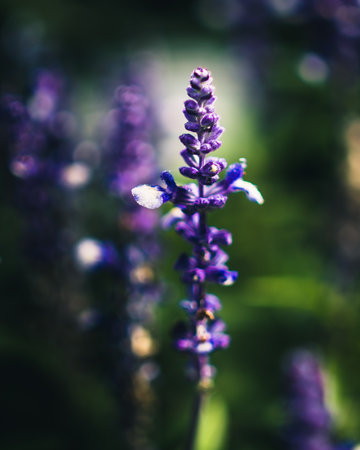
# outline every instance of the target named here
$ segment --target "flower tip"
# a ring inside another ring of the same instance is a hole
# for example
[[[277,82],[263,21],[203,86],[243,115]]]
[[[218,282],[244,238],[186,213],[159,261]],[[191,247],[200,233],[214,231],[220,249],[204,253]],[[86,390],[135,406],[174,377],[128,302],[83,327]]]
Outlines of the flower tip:
[[[261,205],[264,203],[264,199],[262,195],[258,189],[256,187],[256,192],[255,189],[251,199],[249,196],[249,199]]]
[[[247,166],[247,159],[243,157],[241,158],[239,158],[239,163],[243,166],[244,170]]]
[[[160,177],[162,181],[164,181],[166,184],[168,189],[173,192],[175,191],[177,186],[174,179],[173,175],[168,171],[163,171]]]
[[[261,206],[264,202],[264,199],[262,195],[258,189],[255,185],[240,178],[235,181],[232,186],[234,190],[239,190],[244,192],[250,201],[257,203]]]
[[[135,200],[139,205],[149,209],[156,209],[160,207],[164,203],[169,200],[169,195],[159,186],[141,185],[132,189],[131,192]]]
[[[233,285],[236,280],[238,276],[238,272],[234,271],[229,271],[224,278],[222,282],[222,285],[227,286]]]

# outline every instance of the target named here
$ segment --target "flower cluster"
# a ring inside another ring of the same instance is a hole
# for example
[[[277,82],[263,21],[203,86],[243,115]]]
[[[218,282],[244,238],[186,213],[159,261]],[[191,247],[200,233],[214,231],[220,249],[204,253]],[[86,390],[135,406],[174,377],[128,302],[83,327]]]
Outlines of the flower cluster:
[[[157,166],[155,151],[152,145],[152,134],[154,127],[150,112],[150,106],[146,96],[138,85],[119,85],[114,93],[113,104],[101,122],[102,130],[102,142],[99,146],[103,149],[102,173],[107,192],[119,199],[119,210],[118,217],[114,216],[114,221],[117,231],[121,230],[120,238],[116,243],[101,241],[91,238],[85,238],[80,241],[75,250],[75,256],[79,264],[83,269],[90,270],[102,267],[111,268],[118,277],[119,273],[127,282],[126,288],[128,292],[127,299],[128,307],[139,322],[147,321],[151,315],[153,303],[157,301],[158,295],[151,265],[146,262],[154,259],[158,251],[157,240],[155,236],[158,219],[157,211],[141,210],[134,205],[130,192],[130,188],[134,183],[149,182],[153,179]],[[150,296],[155,296],[152,302]],[[122,237],[124,242],[119,242]]]
[[[104,145],[104,157],[105,171],[109,177],[109,185],[111,192],[123,197],[129,196],[130,189],[137,183],[153,179],[155,175],[156,160],[154,150],[151,144],[153,128],[150,113],[150,106],[146,97],[138,86],[132,84],[128,86],[122,85],[117,88],[114,95],[114,107],[107,113],[103,123],[105,130]]]
[[[224,207],[229,194],[238,191],[243,191],[250,200],[259,204],[263,204],[263,198],[255,185],[243,180],[246,163],[245,158],[230,166],[221,180],[220,175],[227,167],[226,159],[208,156],[222,145],[219,139],[224,130],[219,124],[219,117],[214,111],[213,103],[216,99],[210,71],[200,67],[193,71],[187,92],[190,99],[185,102],[183,112],[187,121],[184,128],[191,132],[180,135],[180,141],[186,147],[180,153],[186,165],[179,169],[181,174],[198,182],[178,186],[170,172],[166,171],[161,174],[162,185],[141,185],[132,189],[132,193],[137,203],[149,209],[154,209],[169,201],[176,205],[164,218],[164,227],[175,226],[176,231],[193,246],[192,256],[181,255],[176,264],[176,268],[182,273],[182,280],[187,285],[188,298],[181,303],[190,318],[189,323],[177,329],[176,347],[193,355],[197,380],[203,385],[208,384],[214,373],[214,368],[209,365],[209,354],[215,349],[228,347],[230,337],[224,333],[225,324],[215,316],[221,307],[220,300],[215,296],[206,292],[206,283],[210,282],[222,285],[231,285],[237,279],[237,272],[229,270],[226,264],[228,257],[221,247],[231,245],[232,239],[230,232],[207,225],[207,212]]]
[[[289,448],[296,450],[331,450],[334,448],[329,437],[331,424],[330,415],[326,407],[324,399],[324,383],[322,374],[317,359],[310,352],[303,350],[299,350],[292,355],[288,363],[286,370],[288,397],[287,407],[289,422],[286,434],[286,438]]]
[[[71,163],[71,153],[75,119],[72,114],[62,108],[64,101],[64,81],[63,77],[47,70],[43,70],[38,73],[32,94],[26,102],[12,95],[7,95],[2,102],[2,121],[7,121],[7,146],[10,151],[9,159],[11,172],[17,179],[17,201],[25,217],[26,225],[25,247],[28,254],[33,260],[40,264],[54,263],[59,256],[64,254],[64,238],[62,223],[64,219],[62,209],[64,202],[60,198],[66,188],[71,186],[76,170],[79,169],[87,177],[86,169],[78,167]]]
[[[157,375],[158,369],[152,357],[156,349],[156,344],[152,334],[152,325],[155,307],[161,296],[161,290],[155,275],[154,265],[159,253],[157,234],[158,215],[157,211],[139,209],[134,203],[130,193],[130,187],[137,183],[151,182],[157,170],[156,154],[152,144],[152,134],[155,128],[147,97],[139,85],[133,83],[129,85],[120,85],[115,91],[112,106],[101,121],[102,135],[102,176],[106,191],[104,195],[115,197],[118,207],[118,213],[114,213],[109,226],[113,228],[113,241],[105,241],[87,237],[79,241],[74,252],[79,266],[91,275],[95,270],[112,277],[111,295],[103,299],[103,306],[97,311],[84,311],[80,318],[80,326],[96,326],[107,335],[106,352],[116,344],[116,349],[111,356],[111,379],[116,390],[115,394],[122,414],[121,423],[129,436],[129,448],[139,448],[137,441],[141,440],[144,446],[150,422],[150,410],[153,396],[151,382]]]

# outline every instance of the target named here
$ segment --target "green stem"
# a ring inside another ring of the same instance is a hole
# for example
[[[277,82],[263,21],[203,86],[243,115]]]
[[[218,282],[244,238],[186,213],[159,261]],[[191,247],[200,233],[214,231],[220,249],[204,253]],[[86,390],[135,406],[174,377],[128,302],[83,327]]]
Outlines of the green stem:
[[[206,396],[206,392],[202,390],[197,390],[194,400],[192,412],[190,420],[191,420],[188,437],[186,443],[185,450],[195,450],[196,440],[200,419],[202,409]]]

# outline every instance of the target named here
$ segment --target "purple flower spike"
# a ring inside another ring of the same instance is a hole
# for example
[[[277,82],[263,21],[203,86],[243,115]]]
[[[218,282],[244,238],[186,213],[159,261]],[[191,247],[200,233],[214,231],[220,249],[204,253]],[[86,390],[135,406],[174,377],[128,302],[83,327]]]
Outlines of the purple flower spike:
[[[231,340],[228,335],[224,334],[225,324],[215,316],[221,308],[220,300],[206,291],[207,283],[213,283],[225,286],[231,285],[236,281],[238,273],[229,269],[225,264],[229,256],[219,247],[231,245],[233,236],[226,230],[222,230],[207,225],[207,212],[224,207],[229,194],[242,190],[250,200],[259,204],[263,204],[263,198],[255,185],[243,180],[246,163],[245,158],[230,166],[225,175],[220,174],[228,167],[225,158],[207,157],[208,154],[220,148],[222,142],[218,140],[224,129],[219,124],[219,116],[215,113],[213,105],[215,100],[214,89],[210,72],[204,68],[198,68],[192,72],[187,93],[191,99],[185,100],[183,113],[186,119],[185,129],[191,133],[183,133],[179,139],[185,147],[180,153],[185,163],[179,170],[182,175],[197,182],[180,186],[176,185],[169,172],[164,172],[161,177],[166,186],[154,186],[144,185],[133,188],[132,192],[137,203],[148,208],[157,208],[168,200],[176,206],[163,219],[164,228],[174,226],[177,233],[193,246],[192,256],[182,255],[174,267],[180,271],[188,292],[187,299],[181,302],[182,307],[188,315],[189,323],[175,334],[175,345],[178,350],[185,351],[192,356],[193,370],[200,387],[209,386],[216,370],[209,364],[209,354],[217,349],[226,348]]]
[[[56,109],[57,105],[63,86],[63,79],[60,77],[49,71],[44,70],[40,72],[38,76],[34,94],[28,105],[28,108],[31,118],[40,122],[44,122],[50,119],[53,115]]]
[[[9,155],[9,169],[16,178],[16,201],[20,209],[25,224],[24,231],[24,251],[41,273],[44,269],[58,271],[59,260],[64,256],[70,243],[69,236],[65,229],[67,198],[66,191],[79,186],[79,182],[86,181],[90,174],[87,167],[72,163],[73,138],[76,127],[75,116],[64,108],[68,102],[68,93],[65,87],[65,79],[60,75],[47,70],[40,70],[37,74],[31,94],[28,98],[22,100],[11,94],[5,95],[0,102],[0,124],[4,132],[4,143]],[[64,120],[65,116],[72,125],[71,130],[59,126]]]
[[[324,383],[322,374],[319,363],[315,356],[307,350],[298,350],[291,355],[286,367],[287,391],[288,391],[287,408],[289,420],[286,432],[286,439],[290,449],[297,450],[333,450],[334,446],[332,444],[329,436],[331,423],[330,416],[325,404],[324,391]]]

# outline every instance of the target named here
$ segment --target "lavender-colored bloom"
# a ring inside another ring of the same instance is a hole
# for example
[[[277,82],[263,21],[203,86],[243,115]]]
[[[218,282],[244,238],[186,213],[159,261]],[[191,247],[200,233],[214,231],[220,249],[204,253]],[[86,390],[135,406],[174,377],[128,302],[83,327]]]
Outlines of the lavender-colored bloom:
[[[152,318],[154,304],[159,300],[159,287],[154,276],[153,263],[159,252],[155,230],[158,223],[158,215],[156,211],[138,209],[131,198],[130,187],[135,183],[152,181],[157,167],[155,153],[152,143],[152,134],[154,130],[153,117],[150,112],[150,106],[146,96],[138,85],[119,85],[115,90],[111,109],[107,112],[102,121],[102,142],[103,154],[102,169],[108,193],[119,198],[119,213],[114,218],[114,224],[121,233],[120,237],[126,236],[125,242],[115,243],[101,241],[94,238],[83,238],[77,244],[74,250],[74,256],[79,266],[84,270],[109,269],[122,278],[120,291],[126,295],[126,307],[133,322],[144,324]]]
[[[120,426],[126,433],[129,439],[129,448],[138,448],[136,441],[142,441],[147,448],[147,432],[151,421],[149,409],[152,396],[151,382],[158,372],[157,366],[152,357],[157,348],[151,332],[155,308],[161,297],[161,287],[156,278],[154,264],[159,254],[159,246],[157,236],[158,212],[147,209],[140,209],[134,203],[129,189],[137,183],[151,183],[157,170],[155,153],[152,143],[152,134],[156,131],[148,100],[142,89],[138,85],[120,86],[115,90],[111,108],[102,121],[102,174],[107,193],[118,201],[118,211],[114,213],[112,222],[116,241],[110,242],[92,238],[85,238],[79,241],[73,252],[79,266],[90,276],[94,276],[95,271],[108,276],[112,276],[111,295],[103,300],[110,301],[102,309],[99,320],[89,320],[86,311],[79,318],[79,322],[84,330],[88,324],[101,327],[108,337],[106,352],[111,348],[116,348],[110,362],[113,369],[110,373],[111,380],[116,390],[115,394],[122,416]],[[168,179],[164,173],[164,183]],[[157,191],[161,197],[163,192]]]
[[[135,206],[130,193],[130,188],[136,183],[152,182],[157,166],[155,151],[152,144],[154,128],[154,121],[150,111],[150,106],[146,96],[138,85],[133,84],[128,86],[122,85],[115,90],[112,109],[107,113],[104,121],[105,129],[103,142],[104,152],[104,170],[109,191],[121,200],[118,223],[122,231],[128,233],[128,242],[117,251],[121,256],[121,269],[127,282],[126,288],[128,292],[128,309],[133,320],[143,324],[152,316],[153,307],[159,297],[158,286],[155,280],[151,261],[155,260],[159,250],[156,235],[156,228],[158,221],[158,212],[149,210],[141,210]],[[160,196],[166,194],[154,187]]]
[[[106,130],[104,142],[105,158],[105,170],[108,175],[110,190],[123,198],[128,196],[131,188],[136,184],[143,182],[148,182],[154,179],[156,163],[155,152],[151,143],[152,139],[153,125],[150,114],[150,106],[146,97],[138,86],[131,85],[129,86],[120,86],[116,89],[114,97],[114,107],[107,113],[104,124]]]
[[[74,170],[70,174],[71,160],[72,136],[74,129],[74,119],[70,113],[61,109],[64,99],[64,78],[47,70],[43,70],[38,73],[32,94],[28,100],[24,102],[12,95],[5,96],[2,103],[2,120],[7,121],[7,146],[9,150],[9,162],[10,170],[17,179],[16,190],[17,202],[26,222],[25,235],[25,245],[26,251],[32,260],[41,265],[54,264],[65,251],[66,241],[63,225],[64,221],[63,201],[61,197],[64,192],[63,188],[69,186],[68,180],[74,180]],[[86,173],[82,169],[82,179]]]
[[[214,316],[221,306],[218,298],[206,292],[207,283],[226,285],[232,285],[237,277],[237,272],[230,270],[225,264],[229,257],[220,247],[231,244],[231,235],[228,231],[218,229],[207,225],[207,212],[224,207],[229,194],[238,191],[243,191],[250,200],[259,204],[263,204],[263,199],[256,186],[243,180],[246,163],[244,159],[228,168],[224,178],[220,179],[220,175],[227,167],[226,159],[207,156],[221,146],[220,137],[224,130],[219,124],[219,117],[214,111],[213,105],[215,98],[211,75],[207,69],[199,67],[192,73],[187,93],[191,99],[184,102],[185,108],[183,112],[187,121],[185,125],[186,130],[196,134],[184,133],[179,138],[185,149],[180,152],[186,165],[179,169],[181,174],[197,182],[181,186],[177,185],[172,175],[166,171],[161,174],[162,185],[141,185],[132,189],[133,196],[138,204],[150,209],[156,209],[166,202],[171,202],[176,206],[163,219],[164,227],[175,226],[175,230],[193,246],[192,256],[181,255],[175,266],[182,274],[182,279],[188,289],[188,298],[180,303],[189,316],[189,324],[177,328],[175,345],[177,349],[190,353],[193,357],[197,381],[204,386],[208,384],[216,371],[209,365],[209,354],[216,349],[228,347],[230,339],[225,333],[225,324]]]
[[[56,110],[59,99],[59,95],[63,89],[63,79],[49,71],[41,71],[38,77],[36,88],[34,94],[28,103],[28,110],[31,118],[40,122],[48,121],[52,117]]]
[[[132,199],[130,190],[135,184],[152,182],[157,171],[157,164],[153,141],[153,134],[156,129],[148,100],[142,89],[136,84],[116,88],[113,108],[107,116],[108,123],[107,134],[104,141],[105,167],[110,192],[119,198],[119,231],[127,237],[126,242],[117,247],[121,258],[121,280],[117,280],[116,287],[121,297],[115,320],[125,323],[125,329],[117,338],[118,343],[123,349],[122,355],[118,355],[118,375],[115,382],[119,389],[119,395],[123,396],[124,388],[129,393],[128,401],[120,406],[125,412],[131,449],[136,447],[135,441],[141,439],[145,446],[148,438],[147,433],[151,419],[149,408],[151,404],[152,392],[151,382],[158,372],[156,364],[152,359],[156,346],[152,333],[152,326],[155,308],[161,297],[161,288],[155,276],[155,262],[159,255],[159,247],[156,229],[158,222],[158,211],[138,209]]]
[[[303,350],[299,350],[292,355],[288,362],[286,369],[287,395],[287,402],[288,424],[286,431],[286,439],[290,449],[297,450],[331,450],[334,448],[330,439],[330,430],[331,424],[330,415],[325,404],[324,393],[324,382],[319,363],[311,352]]]

